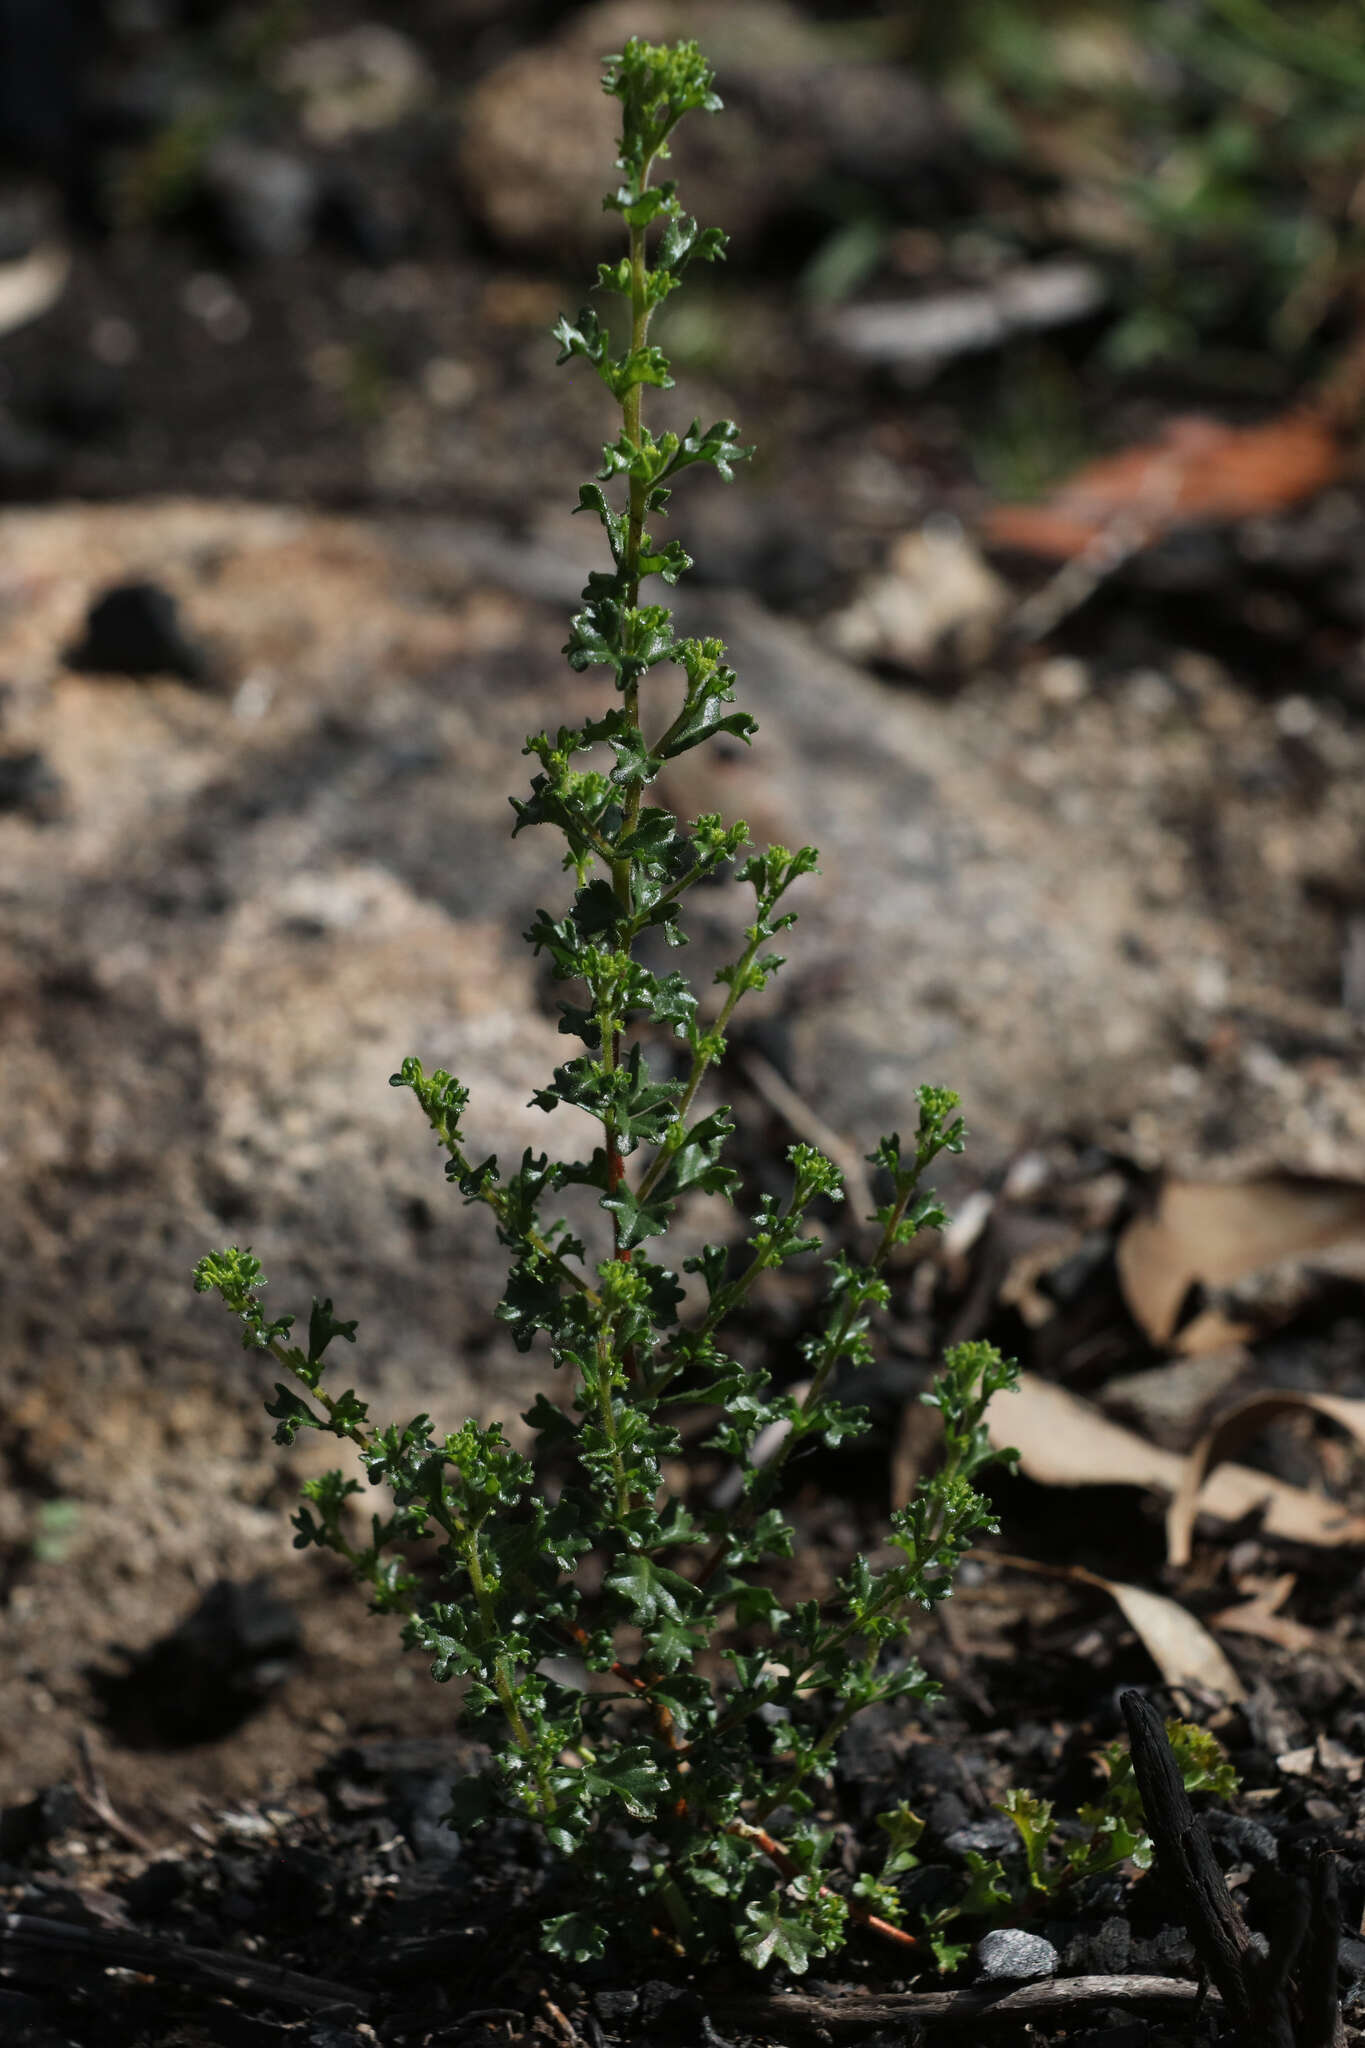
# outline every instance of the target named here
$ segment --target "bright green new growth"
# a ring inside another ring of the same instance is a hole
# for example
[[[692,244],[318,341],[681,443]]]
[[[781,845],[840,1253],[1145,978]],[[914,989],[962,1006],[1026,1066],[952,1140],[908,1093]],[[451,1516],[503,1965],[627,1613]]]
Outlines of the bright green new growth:
[[[922,1933],[942,1970],[954,1969],[969,1957],[971,1943],[951,1940],[948,1930],[960,1921],[1015,1924],[1040,1908],[1056,1910],[1069,1890],[1126,1867],[1140,1873],[1150,1869],[1154,1854],[1129,1751],[1122,1742],[1113,1742],[1095,1758],[1106,1780],[1102,1798],[1080,1807],[1077,1820],[1057,1848],[1053,1803],[1027,1790],[1010,1788],[996,1807],[1015,1824],[1019,1847],[1007,1861],[969,1850],[965,1855],[966,1880],[959,1895],[935,1907],[922,1921]],[[1169,1718],[1165,1732],[1187,1793],[1207,1793],[1225,1802],[1237,1791],[1240,1780],[1214,1735],[1194,1724]],[[904,1802],[877,1821],[888,1841],[879,1878],[860,1876],[854,1893],[879,1913],[895,1903],[894,1881],[919,1866],[917,1847],[926,1824]]]
[[[435,1434],[427,1416],[379,1428],[353,1391],[329,1391],[327,1347],[356,1330],[315,1301],[305,1347],[260,1307],[260,1264],[245,1250],[209,1255],[195,1272],[243,1321],[245,1347],[269,1352],[290,1377],[268,1409],[285,1444],[307,1427],[348,1439],[392,1507],[362,1532],[349,1500],[364,1489],[335,1472],[306,1483],[296,1541],[337,1551],[440,1678],[465,1680],[465,1711],[495,1752],[487,1774],[455,1788],[453,1820],[464,1829],[501,1811],[533,1816],[573,1868],[575,1908],[546,1920],[546,1945],[577,1960],[601,1953],[608,1928],[627,1924],[694,1954],[735,1942],[759,1965],[778,1955],[796,1970],[842,1943],[847,1918],[870,1910],[824,1886],[830,1835],[812,1819],[840,1734],[875,1703],[929,1701],[935,1688],[903,1646],[910,1613],[946,1598],[961,1554],[993,1521],[972,1479],[992,1457],[982,1415],[1015,1372],[988,1344],[957,1346],[930,1396],[944,1418],[943,1462],[889,1529],[890,1564],[857,1557],[832,1602],[780,1607],[768,1561],[791,1555],[792,1531],[779,1506],[785,1465],[805,1447],[860,1434],[867,1418],[838,1397],[836,1376],[868,1362],[870,1313],[890,1298],[884,1270],[892,1252],[946,1219],[923,1177],[939,1153],[960,1151],[965,1132],[951,1091],[921,1087],[914,1139],[885,1138],[871,1157],[886,1186],[869,1260],[832,1257],[822,1327],[802,1342],[804,1394],[782,1393],[723,1351],[724,1327],[760,1275],[817,1250],[808,1211],[843,1196],[837,1168],[809,1145],[791,1147],[788,1198],[762,1197],[739,1259],[718,1242],[683,1263],[693,1288],[648,1254],[687,1195],[735,1195],[739,1175],[723,1162],[729,1112],[696,1104],[737,1005],[783,964],[766,945],[794,919],[778,906],[817,856],[773,846],[737,869],[755,904],[739,957],[716,975],[725,995],[709,1018],[682,972],[659,973],[640,956],[649,934],[683,945],[682,899],[741,855],[747,829],[707,813],[686,826],[644,796],[667,762],[719,733],[752,735],[719,640],[675,640],[668,610],[639,600],[645,578],[676,582],[689,558],[646,532],[682,470],[705,463],[727,480],[744,450],[730,421],[654,436],[641,420],[642,389],[672,385],[649,321],[692,263],[722,256],[723,234],[698,228],[651,170],[684,113],[720,108],[696,44],[669,50],[632,40],[603,79],[623,108],[619,187],[604,202],[628,228],[628,255],[599,269],[597,289],[627,302],[630,340],[620,352],[592,309],[557,325],[562,361],[585,358],[620,405],[621,428],[578,501],[604,525],[613,567],[590,576],[565,652],[573,669],[607,668],[617,697],[596,719],[528,740],[538,767],[513,829],[546,823],[562,833],[577,887],[564,913],[538,912],[526,937],[566,989],[560,1031],[582,1045],[532,1097],[546,1112],[573,1103],[602,1127],[589,1159],[525,1155],[514,1173],[469,1155],[461,1125],[469,1094],[455,1078],[408,1058],[392,1084],[412,1089],[447,1155],[446,1178],[491,1211],[511,1268],[498,1313],[523,1351],[543,1336],[561,1383],[558,1403],[541,1394],[526,1419],[564,1478],[552,1500],[496,1427]],[[744,1488],[737,1510],[695,1513],[663,1489],[661,1461],[680,1453],[679,1416],[701,1408],[715,1417],[710,1444],[737,1463]],[[595,1189],[605,1242],[589,1247],[552,1209],[567,1186]],[[437,1589],[408,1564],[407,1551],[426,1534],[441,1541]],[[680,1074],[661,1078],[645,1047],[680,1040]],[[614,509],[602,486],[624,482],[624,509]]]

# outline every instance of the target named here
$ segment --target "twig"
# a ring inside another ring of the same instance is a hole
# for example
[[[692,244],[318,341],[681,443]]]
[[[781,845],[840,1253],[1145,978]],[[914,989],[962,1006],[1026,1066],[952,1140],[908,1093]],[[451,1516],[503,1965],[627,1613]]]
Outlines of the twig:
[[[864,1216],[870,1216],[876,1206],[872,1185],[856,1147],[825,1123],[765,1057],[751,1050],[739,1054],[739,1064],[747,1080],[764,1101],[790,1126],[797,1136],[825,1154],[840,1169],[850,1195]]]
[[[582,2048],[581,2037],[566,2014],[549,1996],[548,1992],[542,1988],[540,1995],[547,2014],[567,2048]]]
[[[799,1867],[783,1844],[762,1828],[742,1821],[731,1821],[724,1831],[750,1841],[760,1848],[786,1879],[791,1880],[800,1874]],[[870,1931],[902,1948],[922,1953],[925,1943],[874,1913],[861,1899],[844,1897],[849,1916]],[[844,1896],[832,1892],[830,1887],[821,1885],[818,1892],[821,1897]]]
[[[952,2025],[968,2022],[1033,2020],[1056,2016],[1073,2016],[1087,2007],[1119,2006],[1156,2011],[1193,2007],[1201,1996],[1201,1985],[1185,1979],[1115,1975],[1054,1979],[1020,1985],[984,1985],[961,1990],[840,1999],[791,1994],[727,2000],[717,2006],[727,2020],[780,2035],[784,2022],[846,2036],[882,2028],[907,2029],[916,2022]]]
[[[78,1788],[78,1795],[94,1818],[112,1833],[139,1853],[153,1858],[157,1853],[155,1846],[136,1827],[122,1818],[114,1808],[87,1729],[81,1728],[77,1735],[77,1745],[86,1781],[85,1787]]]
[[[69,1965],[83,1965],[102,1974],[111,1968],[127,1968],[143,1974],[211,1988],[234,1997],[314,2012],[342,2008],[365,2010],[370,1999],[355,1989],[250,1958],[142,1935],[87,1927],[39,1916],[12,1912],[0,1916],[0,1967],[29,1981],[49,1986],[69,1976]]]

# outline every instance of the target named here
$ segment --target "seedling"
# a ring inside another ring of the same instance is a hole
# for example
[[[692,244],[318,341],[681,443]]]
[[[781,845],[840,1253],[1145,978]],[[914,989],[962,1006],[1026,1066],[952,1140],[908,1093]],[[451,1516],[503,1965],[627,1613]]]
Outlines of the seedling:
[[[680,543],[651,534],[684,470],[706,466],[727,482],[747,451],[729,419],[656,434],[642,420],[643,393],[673,384],[650,322],[694,264],[722,258],[725,236],[685,215],[671,182],[650,182],[680,119],[721,106],[698,48],[631,42],[608,63],[603,87],[622,104],[619,181],[603,204],[623,219],[628,252],[598,269],[598,294],[625,302],[629,333],[618,342],[593,307],[556,326],[561,362],[589,364],[619,406],[620,426],[578,501],[603,526],[611,565],[590,575],[564,651],[573,670],[605,669],[614,689],[594,718],[528,739],[536,770],[513,827],[557,830],[575,886],[567,907],[538,911],[525,937],[564,989],[560,1030],[578,1046],[531,1097],[550,1117],[565,1103],[588,1112],[601,1138],[585,1159],[526,1151],[513,1171],[467,1150],[463,1084],[410,1058],[391,1082],[417,1097],[463,1199],[488,1209],[511,1268],[498,1310],[519,1349],[543,1351],[556,1376],[526,1416],[539,1448],[529,1459],[477,1420],[443,1434],[426,1415],[378,1426],[354,1390],[333,1391],[330,1346],[356,1337],[328,1300],[314,1301],[304,1344],[261,1306],[265,1278],[250,1250],[231,1248],[201,1260],[194,1285],[217,1290],[244,1326],[244,1346],[270,1354],[287,1375],[267,1408],[285,1445],[309,1428],[349,1441],[389,1507],[362,1525],[357,1481],[334,1471],[305,1483],[295,1541],[337,1552],[439,1679],[464,1682],[464,1713],[493,1751],[488,1771],[455,1787],[452,1821],[463,1830],[503,1813],[534,1817],[567,1865],[575,1907],[546,1917],[545,1945],[577,1961],[601,1954],[611,1928],[695,1954],[738,1946],[755,1965],[779,1956],[795,1971],[843,1943],[849,1917],[891,1920],[834,1888],[819,1810],[839,1738],[859,1712],[882,1702],[926,1706],[936,1690],[905,1644],[911,1615],[948,1597],[961,1553],[994,1522],[973,1479],[993,1457],[982,1416],[1015,1369],[983,1342],[953,1348],[928,1398],[943,1416],[942,1461],[889,1528],[885,1564],[856,1556],[831,1601],[783,1605],[777,1588],[796,1535],[782,1503],[792,1461],[864,1431],[867,1417],[838,1396],[835,1375],[870,1359],[869,1318],[888,1302],[887,1262],[915,1237],[947,1220],[925,1176],[966,1134],[951,1090],[920,1087],[912,1136],[885,1136],[870,1157],[884,1188],[864,1257],[831,1256],[821,1326],[801,1343],[803,1393],[785,1392],[725,1351],[726,1330],[760,1276],[817,1254],[811,1211],[844,1198],[839,1171],[809,1144],[790,1148],[788,1193],[759,1199],[740,1255],[714,1241],[673,1270],[663,1254],[680,1205],[737,1194],[739,1175],[724,1157],[733,1122],[708,1089],[737,1006],[783,966],[770,943],[794,921],[785,899],[817,862],[812,847],[748,852],[747,827],[708,812],[685,824],[646,796],[668,762],[724,733],[747,744],[755,731],[719,639],[675,638],[670,611],[640,598],[650,577],[672,586],[691,564]],[[753,894],[752,918],[710,1004],[656,950],[684,944],[683,903],[700,883],[724,879]],[[739,1468],[739,1507],[712,1512],[669,1494],[662,1461],[681,1456],[679,1423],[700,1410],[713,1418],[709,1447]],[[599,1221],[585,1236],[554,1212],[564,1189],[591,1189]],[[435,1588],[409,1558],[423,1536],[440,1544]]]

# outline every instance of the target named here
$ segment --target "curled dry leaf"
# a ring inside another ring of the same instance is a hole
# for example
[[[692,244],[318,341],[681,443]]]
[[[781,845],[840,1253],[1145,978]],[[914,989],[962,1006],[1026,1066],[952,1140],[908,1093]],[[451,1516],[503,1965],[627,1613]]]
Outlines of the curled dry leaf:
[[[1158,438],[1084,466],[1041,505],[998,505],[987,515],[983,531],[986,543],[1055,560],[1071,560],[1109,538],[1130,553],[1185,525],[1232,521],[1273,513],[1317,493],[1342,474],[1347,457],[1328,417],[1319,409],[1302,405],[1275,419],[1244,427],[1197,415],[1169,419]]]
[[[993,1400],[985,1419],[993,1444],[1018,1449],[1022,1473],[1039,1483],[1059,1486],[1134,1485],[1174,1497],[1187,1479],[1192,1460],[1165,1450],[1113,1422],[1081,1398],[1035,1375],[1021,1372],[1017,1395]],[[1195,1490],[1197,1512],[1231,1524],[1260,1513],[1265,1536],[1321,1547],[1365,1544],[1365,1515],[1351,1512],[1340,1504],[1245,1467],[1220,1462],[1221,1455],[1207,1466]],[[1302,1401],[1331,1401],[1333,1408],[1365,1409],[1365,1405],[1322,1397],[1297,1397]]]
[[[1287,1391],[1258,1394],[1237,1405],[1206,1433],[1190,1453],[1166,1514],[1169,1562],[1180,1567],[1189,1562],[1196,1514],[1211,1510],[1211,1475],[1231,1469],[1222,1462],[1276,1419],[1288,1414],[1317,1413],[1337,1423],[1365,1445],[1365,1400],[1310,1393]],[[1325,1516],[1335,1519],[1337,1526],[1357,1531],[1337,1541],[1365,1541],[1365,1518],[1326,1498],[1302,1493],[1301,1500],[1316,1501]],[[1273,1525],[1267,1515],[1267,1531]]]
[[[1231,1703],[1245,1699],[1245,1690],[1232,1664],[1205,1627],[1183,1607],[1166,1596],[1128,1584],[1101,1580],[1143,1643],[1169,1685],[1215,1693]]]
[[[1186,1353],[1220,1350],[1250,1330],[1213,1311],[1204,1313],[1179,1330],[1180,1309],[1195,1282],[1210,1288],[1226,1287],[1295,1259],[1365,1241],[1365,1189],[1351,1183],[1278,1176],[1237,1183],[1166,1181],[1150,1214],[1136,1216],[1120,1236],[1116,1256],[1120,1284],[1131,1312],[1155,1345],[1173,1345]]]

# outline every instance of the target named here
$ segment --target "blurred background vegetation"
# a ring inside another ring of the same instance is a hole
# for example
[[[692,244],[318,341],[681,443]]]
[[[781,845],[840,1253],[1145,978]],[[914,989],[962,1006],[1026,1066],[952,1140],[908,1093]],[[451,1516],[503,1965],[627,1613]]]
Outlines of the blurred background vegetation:
[[[1006,500],[1040,494],[1087,457],[1141,437],[1164,412],[1192,405],[1238,419],[1275,413],[1326,376],[1358,331],[1365,210],[1365,14],[1355,0],[976,0],[964,6],[818,1],[572,7],[525,0],[259,0],[0,0],[0,257],[10,272],[59,243],[71,268],[0,335],[0,493],[10,498],[193,489],[352,505],[461,501],[508,515],[522,494],[502,400],[549,365],[540,335],[582,274],[584,251],[526,167],[526,137],[508,136],[500,80],[530,65],[545,116],[533,144],[577,207],[572,141],[597,55],[628,30],[697,34],[715,53],[734,123],[718,192],[731,206],[737,258],[672,323],[669,350],[701,387],[718,386],[766,445],[857,447],[864,524],[889,529],[944,493]],[[972,331],[971,307],[1060,262],[1081,278],[1077,303]],[[919,342],[899,355],[850,347],[839,314],[886,303],[920,308]],[[788,576],[793,602],[809,582],[809,564]]]

